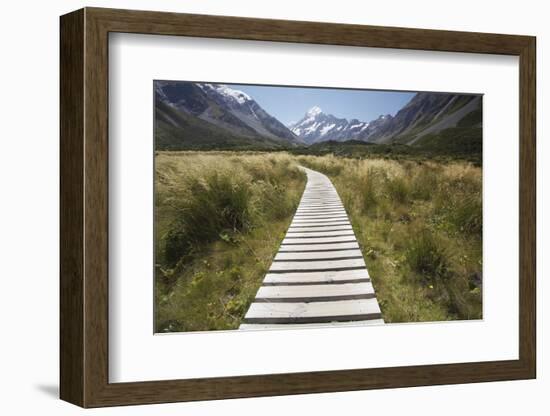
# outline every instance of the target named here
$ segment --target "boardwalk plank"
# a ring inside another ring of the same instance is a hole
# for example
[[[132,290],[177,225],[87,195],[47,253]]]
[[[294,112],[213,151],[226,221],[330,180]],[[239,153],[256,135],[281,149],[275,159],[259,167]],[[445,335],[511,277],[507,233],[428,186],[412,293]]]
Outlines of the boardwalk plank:
[[[355,241],[354,235],[345,235],[343,236],[320,237],[308,238],[286,238],[283,240],[283,244],[312,244],[325,243],[346,242]]]
[[[319,259],[308,261],[292,261],[286,260],[282,262],[273,262],[268,272],[286,271],[289,270],[335,270],[344,269],[366,267],[362,256],[358,258],[352,259],[329,260],[329,261]]]
[[[284,252],[305,252],[303,251],[312,252],[316,251],[339,250],[344,250],[356,248],[359,248],[358,242],[354,241],[352,242],[338,242],[331,244],[311,244],[307,246],[295,245],[281,245],[279,249],[279,253]]]
[[[349,227],[345,229],[327,231],[323,230],[324,231],[315,231],[317,230],[309,231],[302,230],[290,231],[287,233],[286,238],[293,238],[302,237],[307,238],[320,237],[341,236],[345,236],[349,235],[354,236],[353,230]]]
[[[343,271],[303,272],[275,273],[267,273],[263,283],[279,283],[284,284],[304,282],[305,283],[320,283],[318,284],[336,283],[344,281],[363,280],[370,280],[369,274],[366,268],[364,269],[349,270]]]
[[[275,303],[259,302],[252,303],[244,319],[244,323],[299,323],[332,322],[377,319],[381,319],[381,312],[378,303],[374,297],[370,299],[350,300],[306,303],[302,302]]]
[[[295,216],[293,219],[292,224],[305,223],[313,223],[318,222],[322,223],[337,222],[345,222],[349,223],[349,221],[347,215],[343,214],[338,216],[338,218],[318,218],[314,216],[307,216],[303,215],[299,216]]]
[[[301,220],[305,221],[310,220],[319,220],[326,219],[331,220],[344,219],[348,220],[347,214],[343,213],[317,213],[313,214],[302,214],[298,215],[298,213],[294,218],[294,220]]]
[[[267,330],[272,329],[276,330],[285,329],[309,329],[333,327],[349,326],[353,327],[379,325],[385,324],[382,319],[371,319],[369,320],[359,321],[337,322],[318,323],[300,324],[242,324],[239,329],[244,330]]]
[[[295,220],[291,223],[290,227],[302,227],[325,226],[330,226],[347,225],[351,225],[347,219],[340,219],[336,220],[320,220],[308,221],[304,222],[304,221]]]
[[[342,209],[317,209],[315,210],[299,210],[297,211],[295,216],[299,216],[298,217],[302,216],[321,215],[321,214],[326,215],[334,214],[334,215],[338,214],[342,214],[347,215],[347,213]]]
[[[311,207],[307,206],[309,207],[299,207],[296,212],[296,215],[300,214],[311,213],[332,212],[345,212],[345,209],[340,206],[321,206]]]
[[[361,250],[357,249],[353,249],[349,250],[332,251],[310,252],[294,252],[296,253],[280,252],[276,254],[274,261],[286,260],[323,259],[332,259],[342,257],[344,258],[358,256],[362,256]]]
[[[342,203],[338,201],[334,202],[313,202],[303,203],[299,204],[298,209],[315,208],[327,208],[331,207],[338,208],[343,208]]]
[[[338,225],[324,225],[318,226],[320,225],[314,226],[292,226],[288,230],[289,233],[302,232],[316,232],[331,231],[350,230],[352,229],[351,225],[347,224],[340,224],[342,225],[336,224]]]
[[[312,301],[316,299],[323,298],[350,296],[362,296],[360,295],[374,296],[374,289],[369,281],[364,283],[332,284],[323,285],[285,286],[264,286],[260,288],[256,296],[256,300],[271,298],[275,299],[280,298],[285,299],[308,298]]]

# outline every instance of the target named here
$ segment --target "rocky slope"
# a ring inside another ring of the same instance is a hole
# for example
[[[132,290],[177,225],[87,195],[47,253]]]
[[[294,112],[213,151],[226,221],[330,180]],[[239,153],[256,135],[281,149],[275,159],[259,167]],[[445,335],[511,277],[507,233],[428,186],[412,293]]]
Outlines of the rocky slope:
[[[222,84],[201,83],[174,81],[155,81],[156,134],[163,146],[173,149],[179,148],[211,146],[232,147],[238,142],[238,148],[242,145],[253,147],[257,145],[261,147],[280,146],[295,146],[303,142],[284,125],[268,113],[252,98],[245,93]]]

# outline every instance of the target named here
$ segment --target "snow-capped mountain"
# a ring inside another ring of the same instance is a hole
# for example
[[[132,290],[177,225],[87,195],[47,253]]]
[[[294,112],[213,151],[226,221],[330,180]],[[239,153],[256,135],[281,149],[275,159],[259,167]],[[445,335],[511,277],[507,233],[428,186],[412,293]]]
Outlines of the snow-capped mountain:
[[[344,118],[338,118],[330,114],[326,114],[317,106],[315,106],[307,111],[304,117],[299,121],[290,125],[290,130],[308,144],[331,140],[342,141],[358,138],[363,132],[369,128],[370,123],[361,121],[354,119],[348,120]]]
[[[157,119],[174,127],[180,127],[173,113],[185,119],[193,124],[197,121],[201,128],[207,128],[210,123],[214,128],[214,132],[219,133],[221,129],[227,131],[228,135],[263,141],[294,145],[301,143],[301,140],[284,125],[268,113],[251,97],[245,93],[222,84],[185,82],[177,81],[155,81],[155,100],[165,105],[157,105]],[[202,121],[193,120],[189,118],[196,118]]]
[[[422,137],[431,134],[436,134],[443,130],[459,126],[479,125],[478,116],[481,112],[481,97],[477,95],[434,93],[422,93],[417,94],[393,116],[389,114],[381,115],[376,119],[369,122],[360,121],[356,119],[349,120],[324,113],[320,108],[316,106],[310,109],[301,120],[289,126],[293,133],[300,137],[308,144],[313,144],[328,141],[340,141],[357,140],[378,143],[388,143],[397,142],[409,144],[414,144]]]

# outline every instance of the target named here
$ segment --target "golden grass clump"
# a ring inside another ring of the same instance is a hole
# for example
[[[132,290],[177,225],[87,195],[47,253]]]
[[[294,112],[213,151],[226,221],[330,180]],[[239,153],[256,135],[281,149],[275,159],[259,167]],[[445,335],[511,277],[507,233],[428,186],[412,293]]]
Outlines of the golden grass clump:
[[[157,332],[194,331],[237,328],[256,292],[288,226],[305,186],[305,175],[290,156],[284,153],[222,152],[158,152],[155,157],[156,179],[155,223],[156,273],[156,328]]]

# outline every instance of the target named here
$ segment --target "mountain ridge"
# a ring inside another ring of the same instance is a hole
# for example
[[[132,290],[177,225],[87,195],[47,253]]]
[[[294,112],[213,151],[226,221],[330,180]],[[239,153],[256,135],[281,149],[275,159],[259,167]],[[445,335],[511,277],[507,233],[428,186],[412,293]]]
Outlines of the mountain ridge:
[[[178,132],[168,126],[176,127],[180,124],[200,126],[197,131],[210,137],[216,137],[222,147],[226,146],[233,147],[234,138],[240,138],[239,142],[247,147],[252,147],[256,144],[262,147],[280,147],[301,145],[302,141],[283,124],[264,110],[252,97],[245,93],[222,84],[173,81],[155,81],[154,86],[156,107],[156,135],[164,137],[163,145],[172,148],[200,147],[199,138],[190,136],[184,132]],[[222,135],[217,134],[225,130],[229,138],[226,143]],[[178,122],[173,121],[178,118]]]
[[[174,150],[197,149],[280,149],[314,145],[318,143],[356,141],[383,144],[396,143],[415,146],[427,140],[433,141],[435,136],[456,137],[459,125],[465,134],[481,143],[482,98],[478,95],[417,92],[395,115],[383,114],[370,121],[341,118],[326,113],[318,106],[311,107],[301,119],[286,126],[268,112],[252,97],[244,92],[224,84],[177,81],[154,81],[155,107],[155,135],[158,148]]]

